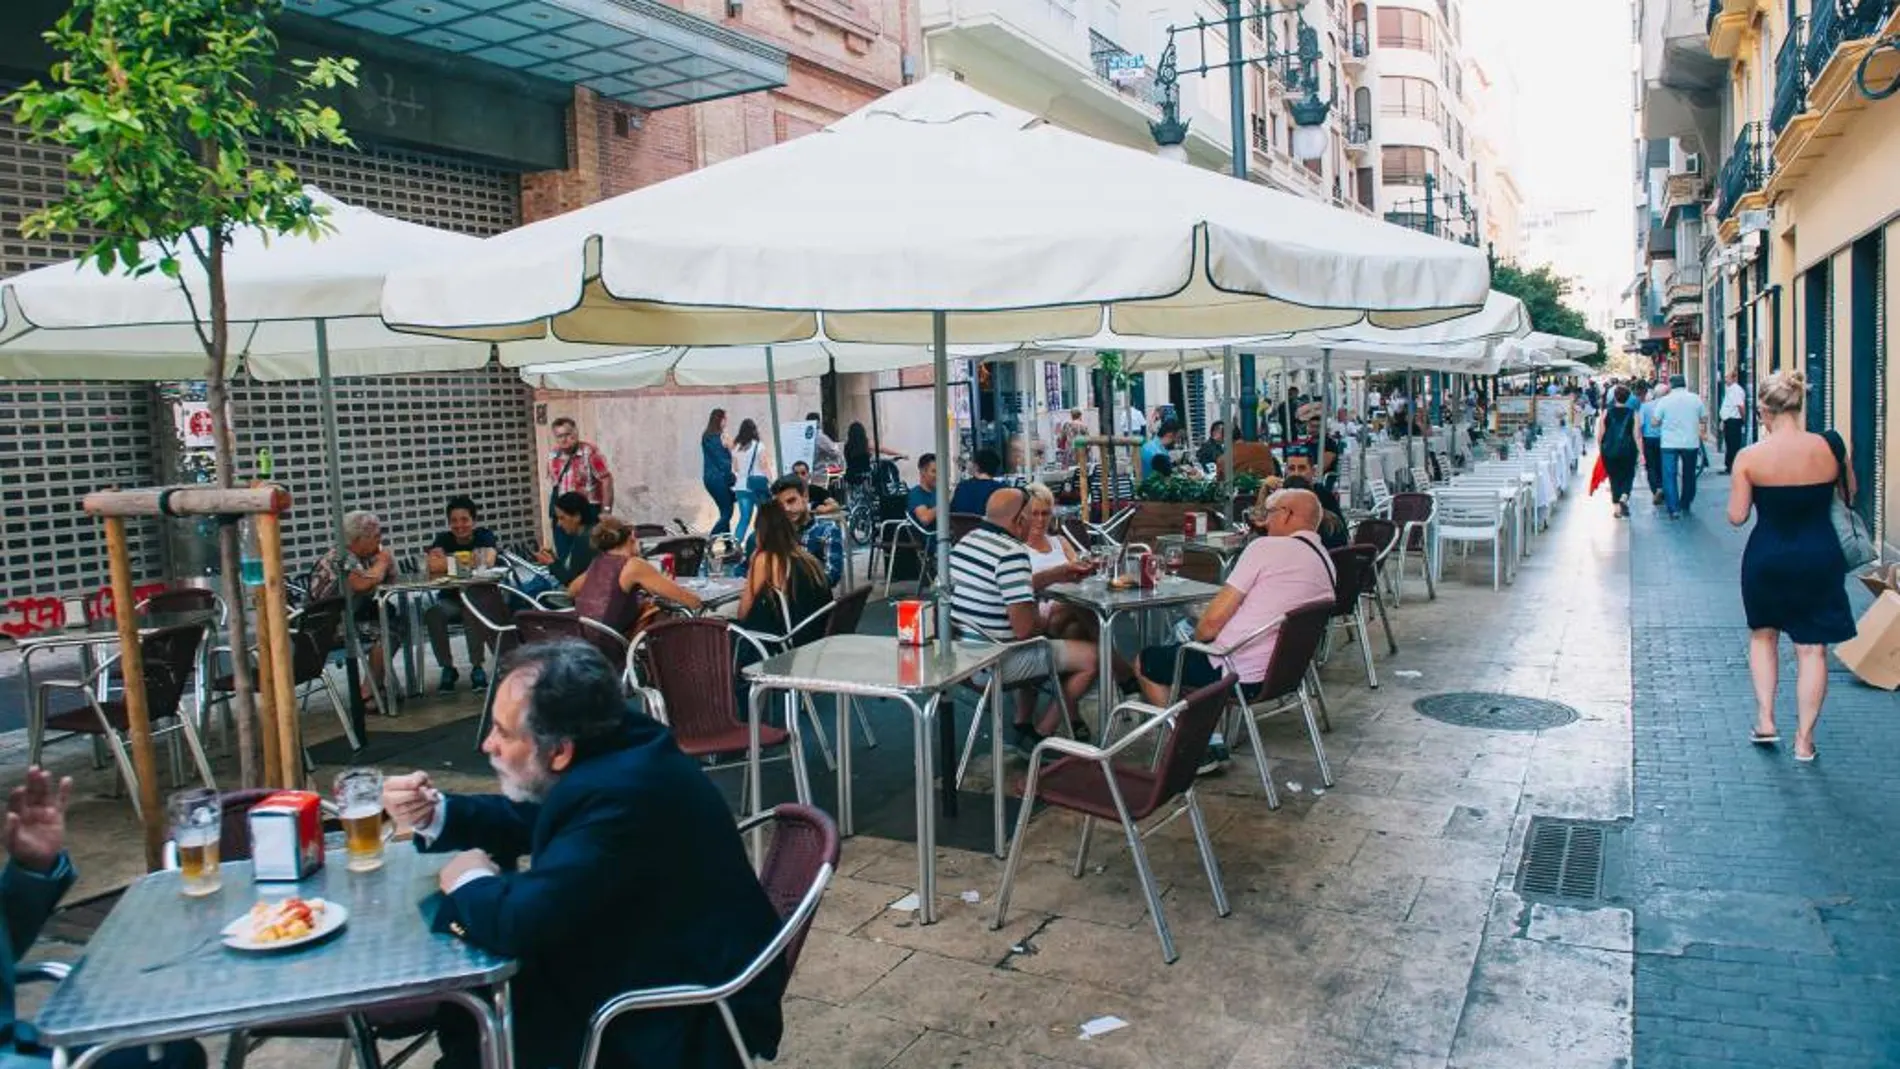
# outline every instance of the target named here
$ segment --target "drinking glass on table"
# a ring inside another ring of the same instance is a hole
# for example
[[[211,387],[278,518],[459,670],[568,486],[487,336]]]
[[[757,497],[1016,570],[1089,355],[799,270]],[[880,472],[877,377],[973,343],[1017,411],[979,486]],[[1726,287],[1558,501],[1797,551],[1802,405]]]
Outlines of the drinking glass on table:
[[[181,877],[181,889],[184,895],[195,897],[216,893],[221,887],[220,851],[222,808],[219,797],[214,791],[199,789],[172,794],[168,803]]]
[[[382,816],[383,773],[375,768],[350,768],[341,773],[335,782],[335,799],[344,829],[348,870],[354,872],[370,872],[382,867],[384,859],[384,834]]]
[[[1184,563],[1184,548],[1178,544],[1172,544],[1165,547],[1163,559],[1163,567],[1168,577],[1172,579],[1177,577]]]

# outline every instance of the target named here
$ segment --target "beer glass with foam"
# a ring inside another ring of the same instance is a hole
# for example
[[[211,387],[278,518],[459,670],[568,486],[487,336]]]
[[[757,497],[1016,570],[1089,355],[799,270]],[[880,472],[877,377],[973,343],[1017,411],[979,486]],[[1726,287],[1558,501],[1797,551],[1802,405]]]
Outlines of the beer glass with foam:
[[[168,803],[181,877],[182,894],[195,897],[216,893],[221,887],[220,847],[222,810],[218,794],[208,790],[191,790],[171,795]]]
[[[345,834],[347,862],[347,870],[354,872],[368,872],[381,868],[384,858],[384,834],[382,816],[383,773],[373,768],[351,768],[338,775],[335,786],[335,797]]]

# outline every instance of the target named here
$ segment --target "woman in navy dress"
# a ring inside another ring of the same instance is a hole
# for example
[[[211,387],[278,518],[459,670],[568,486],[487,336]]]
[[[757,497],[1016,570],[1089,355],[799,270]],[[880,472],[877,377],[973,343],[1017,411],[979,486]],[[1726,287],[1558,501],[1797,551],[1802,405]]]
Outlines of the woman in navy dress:
[[[1796,647],[1798,724],[1794,745],[1794,758],[1805,763],[1816,756],[1813,733],[1826,692],[1827,644],[1850,640],[1857,632],[1844,587],[1845,564],[1831,520],[1831,507],[1837,493],[1852,502],[1852,477],[1838,440],[1804,430],[1802,409],[1807,383],[1801,371],[1776,374],[1759,391],[1758,406],[1765,438],[1740,452],[1731,475],[1728,519],[1737,526],[1747,521],[1752,509],[1757,517],[1741,561],[1742,594],[1750,633],[1749,662],[1758,708],[1752,742],[1771,747],[1779,741],[1775,717],[1779,636],[1785,632]]]

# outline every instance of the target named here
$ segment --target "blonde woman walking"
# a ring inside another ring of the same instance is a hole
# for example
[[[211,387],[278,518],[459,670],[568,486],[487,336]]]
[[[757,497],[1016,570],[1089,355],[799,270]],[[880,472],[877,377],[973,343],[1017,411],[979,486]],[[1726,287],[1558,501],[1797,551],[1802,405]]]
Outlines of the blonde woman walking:
[[[1798,727],[1794,743],[1795,760],[1805,762],[1815,759],[1814,729],[1826,694],[1827,644],[1850,640],[1857,632],[1843,583],[1845,563],[1830,515],[1836,492],[1851,504],[1854,489],[1843,445],[1804,428],[1802,409],[1807,387],[1804,374],[1791,370],[1772,377],[1760,388],[1757,406],[1766,437],[1739,452],[1732,471],[1728,518],[1737,527],[1757,515],[1741,563],[1742,595],[1750,631],[1749,666],[1758,706],[1751,742],[1770,747],[1779,741],[1775,709],[1780,634],[1786,633],[1796,648]]]

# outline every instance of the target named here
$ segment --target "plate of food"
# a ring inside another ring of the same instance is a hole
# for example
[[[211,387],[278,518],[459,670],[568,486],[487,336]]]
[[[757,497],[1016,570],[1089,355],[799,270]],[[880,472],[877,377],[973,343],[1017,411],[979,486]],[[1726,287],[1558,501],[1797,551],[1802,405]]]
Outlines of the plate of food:
[[[341,929],[348,920],[348,910],[341,905],[318,898],[293,897],[261,900],[246,914],[234,920],[222,930],[223,944],[234,949],[250,951],[278,951],[305,945],[322,939]]]

